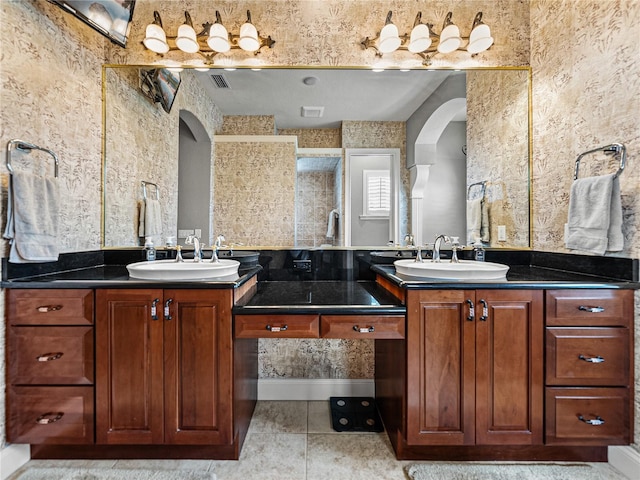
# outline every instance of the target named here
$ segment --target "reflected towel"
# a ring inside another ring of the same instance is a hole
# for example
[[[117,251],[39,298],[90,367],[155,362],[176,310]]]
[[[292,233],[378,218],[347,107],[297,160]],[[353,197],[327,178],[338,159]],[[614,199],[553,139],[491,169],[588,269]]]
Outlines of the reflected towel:
[[[140,208],[138,233],[139,237],[147,237],[162,234],[162,218],[160,202],[156,199],[146,199],[139,203]]]
[[[488,206],[484,199],[479,198],[477,199],[467,201],[467,243],[471,245],[477,242],[490,242],[490,230],[488,210]]]
[[[623,249],[624,239],[622,233],[622,210],[619,181],[615,174],[606,175],[575,180],[571,187],[568,218],[568,222],[565,226],[565,244],[568,249],[581,250],[601,255],[608,251],[619,251]]]
[[[10,241],[9,261],[13,263],[48,262],[58,260],[59,252],[58,239],[59,213],[59,188],[57,178],[51,177],[41,177],[30,173],[20,172],[15,172],[9,176],[7,219],[4,237]]]
[[[334,209],[329,212],[328,219],[328,225],[326,237],[331,238],[335,236],[336,227],[335,229],[339,213],[336,209]]]
[[[482,198],[481,205],[481,226],[480,233],[482,242],[486,243],[490,242],[490,229],[488,209],[488,203]]]

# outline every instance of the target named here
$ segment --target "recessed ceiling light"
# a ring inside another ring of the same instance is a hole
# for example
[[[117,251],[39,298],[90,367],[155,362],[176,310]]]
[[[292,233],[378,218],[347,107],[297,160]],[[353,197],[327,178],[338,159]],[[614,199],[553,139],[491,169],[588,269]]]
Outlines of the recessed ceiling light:
[[[302,106],[301,109],[301,116],[305,118],[322,118],[324,111],[324,107],[320,106]]]
[[[310,86],[314,85],[318,82],[318,78],[317,77],[309,76],[311,77],[306,77],[303,79],[303,83],[306,85]]]

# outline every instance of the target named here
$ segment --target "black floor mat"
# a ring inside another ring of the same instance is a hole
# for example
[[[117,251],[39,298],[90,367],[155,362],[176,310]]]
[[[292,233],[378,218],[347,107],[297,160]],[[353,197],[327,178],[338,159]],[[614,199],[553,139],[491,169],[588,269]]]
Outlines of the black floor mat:
[[[370,397],[330,397],[330,404],[333,430],[340,432],[382,432],[384,428],[376,407],[375,400]]]

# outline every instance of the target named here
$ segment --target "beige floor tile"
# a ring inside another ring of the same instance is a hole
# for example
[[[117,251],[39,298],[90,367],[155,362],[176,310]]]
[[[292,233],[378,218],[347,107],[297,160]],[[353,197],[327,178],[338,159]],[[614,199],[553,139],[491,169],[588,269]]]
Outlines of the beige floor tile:
[[[386,434],[348,434],[344,435],[324,434],[309,434],[307,441],[307,473],[306,480],[315,480],[338,479],[361,480],[383,479],[388,480],[407,480],[403,468],[406,462],[397,461]]]
[[[175,460],[133,459],[124,459],[122,460],[118,460],[114,467],[115,468],[147,469],[166,470],[184,470],[207,471],[211,468],[212,460]]]
[[[304,480],[306,476],[306,434],[286,434],[252,433],[247,436],[239,461],[213,461],[211,471],[215,473],[218,480]]]
[[[339,433],[332,429],[331,419],[330,404],[328,400],[326,401],[312,401],[308,402],[308,433],[323,433],[327,434],[332,433]]]
[[[45,459],[41,460],[35,459],[37,460],[31,460],[25,464],[22,468],[46,468],[50,467],[59,468],[104,468],[106,469],[113,468],[117,461],[118,460],[61,460]]]
[[[301,401],[259,401],[256,406],[249,429],[249,433],[306,433],[307,429],[307,402]]]

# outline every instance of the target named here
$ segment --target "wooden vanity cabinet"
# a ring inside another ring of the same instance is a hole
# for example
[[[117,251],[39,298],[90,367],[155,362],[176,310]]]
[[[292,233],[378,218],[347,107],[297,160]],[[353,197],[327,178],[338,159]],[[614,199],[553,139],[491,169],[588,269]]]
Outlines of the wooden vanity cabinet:
[[[632,441],[632,412],[633,304],[633,290],[550,290],[546,292],[546,445],[626,445]]]
[[[543,440],[543,292],[530,290],[413,290],[407,292],[406,379],[406,422],[404,434],[407,445],[541,445]]]
[[[55,444],[92,444],[94,439],[94,295],[92,290],[84,289],[56,290],[7,289],[6,294],[7,316],[7,441],[14,443]]]
[[[223,289],[166,290],[158,289],[99,289],[96,293],[96,444],[138,444],[227,445],[233,442],[233,355],[231,313],[234,291]]]

